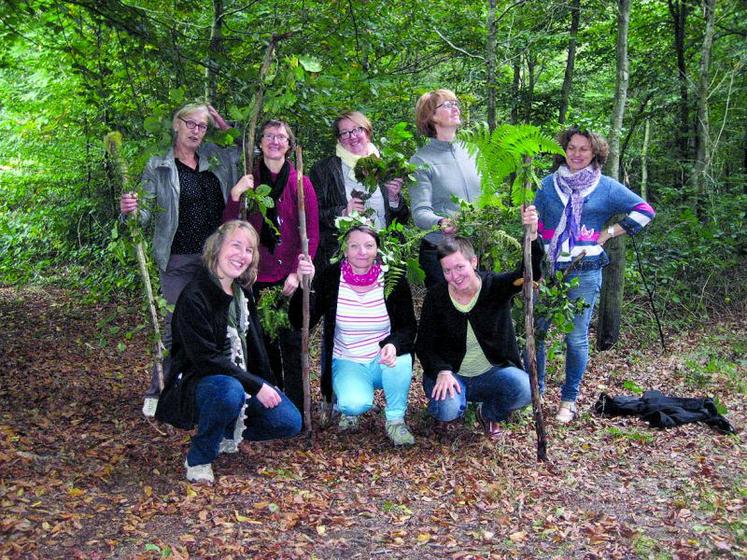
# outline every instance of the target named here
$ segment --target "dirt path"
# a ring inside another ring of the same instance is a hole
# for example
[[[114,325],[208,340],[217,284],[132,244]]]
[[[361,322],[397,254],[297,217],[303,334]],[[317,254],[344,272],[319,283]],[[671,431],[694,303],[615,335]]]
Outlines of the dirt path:
[[[735,558],[747,556],[747,519],[745,515],[747,449],[742,440],[747,406],[744,357],[747,352],[747,324],[728,324],[673,340],[667,355],[626,342],[627,348],[593,356],[581,401],[582,417],[570,427],[549,426],[550,464],[536,465],[534,431],[527,419],[511,426],[500,443],[489,443],[471,423],[461,424],[441,440],[435,437],[422,410],[424,402],[420,382],[413,382],[409,420],[418,441],[414,449],[394,450],[384,437],[382,414],[366,414],[361,433],[319,432],[313,448],[307,449],[303,440],[253,445],[250,453],[220,457],[214,467],[219,480],[214,487],[192,486],[184,481],[182,464],[190,435],[184,431],[161,435],[140,417],[139,408],[148,373],[145,335],[136,329],[136,317],[122,308],[84,304],[81,295],[66,292],[0,288],[0,559],[9,558],[408,558]],[[602,419],[590,411],[600,391],[625,395],[638,388],[657,388],[674,395],[717,396],[740,435],[722,436],[702,424],[656,432],[637,419]],[[549,416],[557,404],[557,388],[552,385],[545,400]]]

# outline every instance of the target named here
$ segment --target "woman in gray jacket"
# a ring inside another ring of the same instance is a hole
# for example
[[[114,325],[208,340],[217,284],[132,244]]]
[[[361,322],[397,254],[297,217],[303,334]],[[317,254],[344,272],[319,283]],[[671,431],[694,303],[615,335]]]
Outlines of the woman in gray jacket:
[[[229,191],[238,182],[249,181],[251,176],[238,177],[237,166],[241,153],[237,145],[225,149],[209,143],[203,145],[203,140],[210,124],[224,131],[230,127],[212,106],[201,104],[187,104],[174,114],[172,124],[174,135],[173,147],[163,156],[153,156],[146,165],[142,179],[143,189],[147,197],[155,199],[153,252],[159,270],[162,295],[170,305],[174,305],[183,289],[200,268],[202,248],[205,241],[221,224],[222,214]],[[139,208],[137,194],[132,192],[121,195],[120,210],[125,215],[138,211],[141,222],[146,223],[152,215],[148,208]],[[154,416],[160,388],[154,366],[151,384],[146,393],[143,412],[146,416]],[[171,350],[171,312],[167,315],[163,338],[165,348]],[[169,359],[163,364],[166,377]]]
[[[421,243],[420,252],[420,264],[426,274],[426,286],[430,287],[444,280],[435,247],[445,235],[453,235],[455,230],[450,219],[459,209],[459,205],[452,201],[452,195],[469,202],[475,201],[481,193],[479,176],[474,159],[460,142],[456,141],[456,132],[461,123],[460,104],[452,90],[439,89],[422,95],[416,105],[416,125],[419,132],[430,138],[429,142],[415,153],[410,162],[420,167],[415,173],[417,184],[410,189],[412,212],[415,224],[422,229],[430,229],[437,225],[441,230],[428,233]]]

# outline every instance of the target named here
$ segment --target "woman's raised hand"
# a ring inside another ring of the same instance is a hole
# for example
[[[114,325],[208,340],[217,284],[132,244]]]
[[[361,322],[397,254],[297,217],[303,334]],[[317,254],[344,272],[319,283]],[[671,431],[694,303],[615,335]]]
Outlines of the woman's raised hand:
[[[138,207],[138,198],[137,193],[133,192],[123,193],[120,199],[120,212],[123,214],[129,214],[136,211]]]
[[[348,216],[354,211],[361,213],[364,211],[364,202],[360,199],[355,197],[351,197],[344,212],[344,215]]]
[[[522,211],[522,221],[525,226],[528,225],[530,226],[530,237],[532,241],[537,238],[538,224],[538,214],[534,205],[525,207]]]
[[[315,268],[313,263],[311,259],[302,254],[299,254],[298,259],[298,264],[296,273],[299,277],[308,276],[311,280],[315,273]]]
[[[226,130],[230,128],[230,126],[217,111],[212,105],[208,105],[207,108],[210,115],[215,123],[216,127],[221,130]]]
[[[399,199],[402,187],[404,182],[402,178],[395,178],[385,183],[385,187],[387,191],[388,198],[390,202],[397,203]]]
[[[241,177],[234,187],[232,187],[230,194],[231,197],[234,202],[238,202],[242,194],[251,189],[254,189],[254,178],[250,173]]]

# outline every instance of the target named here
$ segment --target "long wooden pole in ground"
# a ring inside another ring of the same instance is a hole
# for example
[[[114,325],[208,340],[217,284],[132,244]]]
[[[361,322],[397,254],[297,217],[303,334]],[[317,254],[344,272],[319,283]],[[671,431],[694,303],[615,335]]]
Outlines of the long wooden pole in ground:
[[[309,355],[310,294],[310,279],[305,274],[301,279],[301,287],[303,291],[302,308],[301,350],[303,390],[304,390],[303,414],[305,430],[310,441],[313,435],[311,420],[310,360]],[[297,171],[297,190],[299,225],[299,231],[301,243],[301,249],[305,258],[309,259],[309,244],[306,223],[305,198],[303,184],[303,163],[301,146],[296,146],[295,155]]]
[[[253,172],[254,164],[254,153],[256,129],[258,118],[262,108],[265,86],[265,79],[269,70],[277,43],[291,35],[291,33],[273,34],[267,47],[259,73],[257,90],[254,99],[251,115],[244,134],[244,148],[245,152],[244,165],[244,175]],[[248,211],[246,201],[246,197],[243,193],[240,200],[240,215],[241,219],[246,220]]]
[[[534,325],[533,297],[534,297],[533,281],[531,226],[525,224],[524,229],[523,252],[524,265],[523,292],[525,315],[525,322],[527,366],[529,370],[534,422],[537,436],[537,455],[538,461],[547,461],[547,440],[538,382]],[[525,202],[527,193],[531,188],[531,183],[528,178],[523,185]],[[524,165],[531,165],[531,158],[525,158]],[[526,209],[526,201],[521,208]]]

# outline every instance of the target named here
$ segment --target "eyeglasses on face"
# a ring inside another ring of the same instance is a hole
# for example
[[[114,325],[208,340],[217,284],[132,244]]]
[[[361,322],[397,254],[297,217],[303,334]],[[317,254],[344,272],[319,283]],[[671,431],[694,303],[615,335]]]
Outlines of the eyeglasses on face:
[[[352,129],[348,130],[339,131],[338,137],[341,139],[349,139],[352,135],[359,136],[361,135],[367,130],[363,127],[359,126]]]
[[[287,143],[289,139],[287,135],[280,134],[265,133],[261,136],[268,141],[276,141],[279,143]]]
[[[179,117],[180,120],[185,123],[185,126],[190,130],[196,129],[201,132],[205,132],[208,128],[208,125],[204,123],[199,123],[195,121]]]
[[[459,109],[460,107],[460,102],[457,100],[447,100],[436,106],[436,110],[442,107],[446,108],[448,110],[455,108]]]

